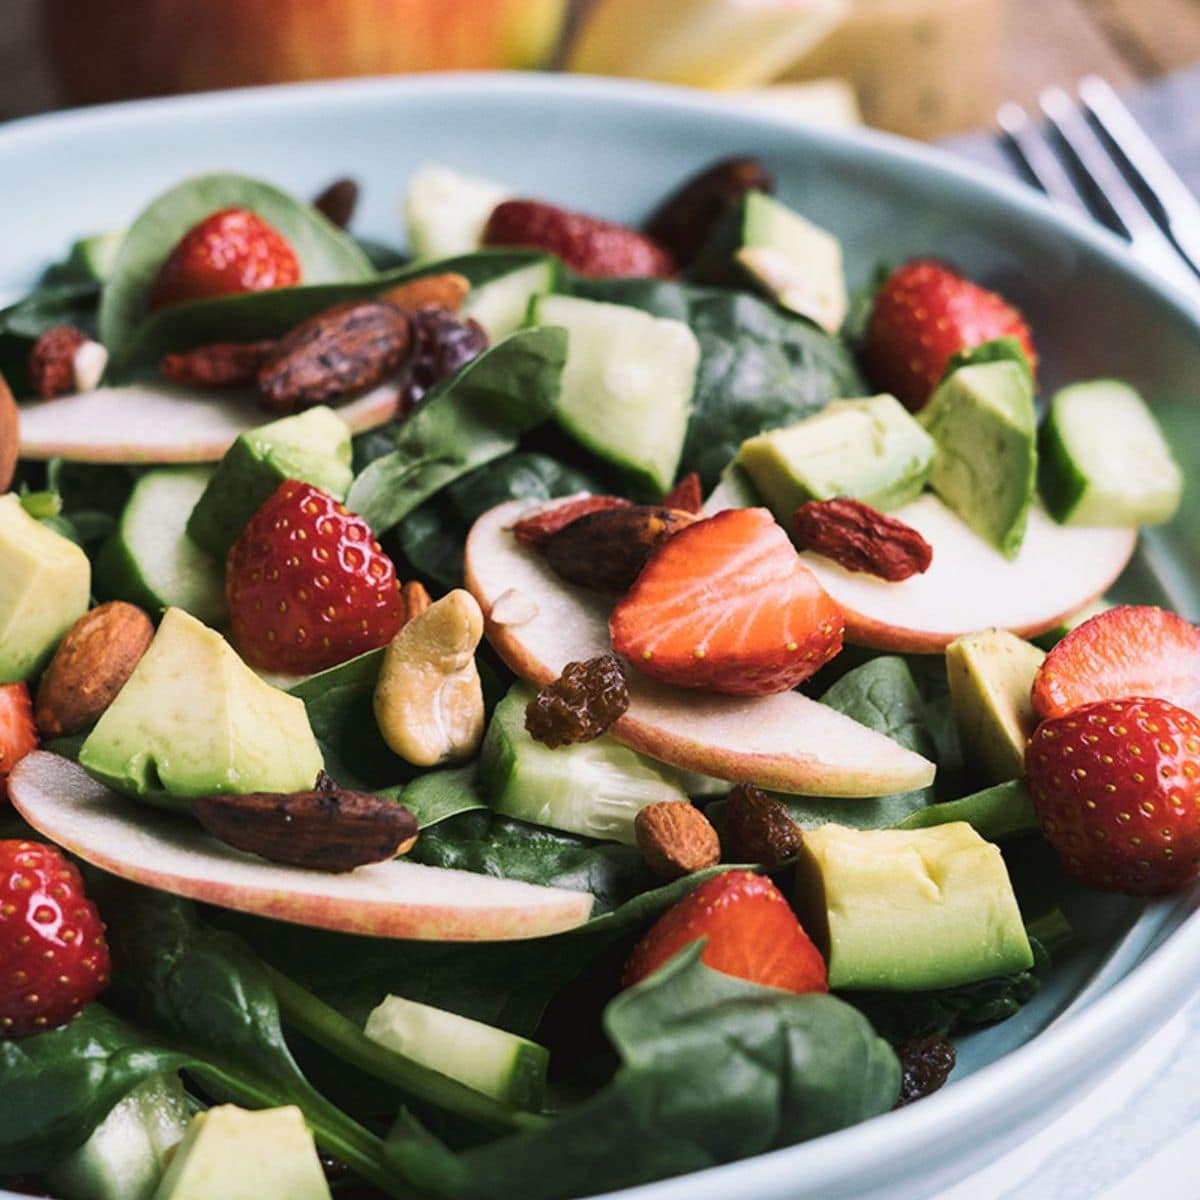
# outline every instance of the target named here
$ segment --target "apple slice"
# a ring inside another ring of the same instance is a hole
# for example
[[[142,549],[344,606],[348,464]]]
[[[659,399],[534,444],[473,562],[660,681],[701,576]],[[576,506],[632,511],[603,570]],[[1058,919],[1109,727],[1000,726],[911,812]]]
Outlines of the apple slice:
[[[1010,561],[970,529],[934,495],[928,493],[891,514],[917,529],[934,548],[930,570],[895,584],[864,573],[848,571],[818,554],[801,555],[844,612],[847,641],[874,648],[907,653],[938,653],[959,636],[989,628],[1003,628],[1026,638],[1045,633],[1104,593],[1120,574],[1136,549],[1137,529],[1121,527],[1060,526],[1037,504],[1030,511],[1027,532],[1018,556]]]
[[[195,389],[162,383],[141,383],[76,394],[43,403],[23,403],[19,412],[21,458],[40,460],[60,457],[73,461],[100,463],[198,463],[218,461],[239,435],[274,418],[259,408],[255,399],[246,393]],[[399,388],[389,382],[336,409],[355,434],[385,423],[395,415]]]
[[[720,696],[658,684],[629,670],[630,707],[610,731],[625,745],[668,764],[724,779],[751,782],[785,792],[846,797],[872,797],[924,787],[934,778],[933,763],[795,691],[754,698]],[[604,597],[563,582],[536,552],[519,545],[509,528],[529,511],[527,502],[513,501],[496,507],[476,521],[467,540],[464,567],[465,580],[486,615],[488,639],[513,672],[538,687],[558,677],[566,664],[611,652],[608,625],[610,604]]]
[[[281,921],[367,936],[442,941],[501,941],[540,937],[577,927],[589,918],[594,901],[590,893],[569,891],[396,860],[360,868],[345,874],[329,874],[273,864],[226,846],[188,820],[120,796],[90,778],[79,766],[50,752],[36,751],[24,757],[7,780],[12,805],[35,830],[91,865],[130,881],[191,899]]]

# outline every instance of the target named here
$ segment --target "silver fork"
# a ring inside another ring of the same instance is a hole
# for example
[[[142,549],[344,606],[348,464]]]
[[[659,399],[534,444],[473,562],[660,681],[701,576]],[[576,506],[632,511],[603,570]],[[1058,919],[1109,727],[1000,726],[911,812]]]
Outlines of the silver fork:
[[[1037,186],[1051,198],[1103,221],[1128,240],[1132,254],[1195,301],[1200,300],[1200,205],[1106,80],[1090,75],[1079,84],[1079,102],[1060,87],[1047,88],[1039,95],[1039,106],[1056,137],[1035,122],[1020,105],[1008,101],[998,109],[997,120],[1009,146]],[[1106,213],[1076,185],[1075,177],[1085,180],[1108,208]],[[1128,177],[1136,179],[1158,212],[1145,204]]]

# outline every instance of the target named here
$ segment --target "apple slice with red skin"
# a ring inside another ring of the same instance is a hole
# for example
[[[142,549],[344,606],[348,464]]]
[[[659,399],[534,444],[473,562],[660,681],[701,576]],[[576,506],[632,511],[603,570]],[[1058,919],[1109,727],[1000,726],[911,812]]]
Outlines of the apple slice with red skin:
[[[724,779],[749,782],[784,792],[846,797],[870,797],[917,789],[931,782],[935,769],[931,762],[794,690],[763,697],[723,696],[657,684],[629,668],[630,706],[610,731],[621,742],[653,758],[681,768]],[[538,687],[557,678],[566,664],[611,652],[608,624],[610,599],[563,582],[535,551],[521,546],[509,530],[529,509],[527,502],[513,501],[496,507],[476,521],[466,542],[464,578],[487,618],[487,635],[493,647],[517,675]],[[528,620],[504,625],[491,617],[498,602],[497,617],[513,612]]]
[[[1011,561],[976,534],[935,496],[928,493],[890,514],[917,529],[934,548],[930,569],[901,582],[888,582],[862,572],[851,572],[819,554],[805,553],[801,556],[843,611],[846,642],[900,653],[940,653],[957,637],[983,629],[1000,628],[1028,638],[1047,632],[1103,594],[1119,576],[1135,550],[1137,529],[1057,525],[1037,504],[1030,511],[1027,532],[1018,556]]]
[[[278,418],[260,408],[255,397],[244,391],[204,390],[163,383],[149,383],[102,388],[41,403],[25,403],[19,409],[20,456],[35,461],[59,457],[72,461],[99,463],[216,463],[240,434]],[[354,434],[385,424],[395,415],[399,394],[396,383],[387,383],[335,409]]]
[[[185,818],[149,807],[112,792],[67,759],[42,750],[23,757],[8,780],[11,804],[35,830],[75,856],[104,871],[139,884],[198,901],[286,922],[365,936],[440,941],[498,941],[536,938],[575,928],[590,918],[593,895],[397,860],[366,866],[345,874],[330,874],[273,864],[225,845]]]

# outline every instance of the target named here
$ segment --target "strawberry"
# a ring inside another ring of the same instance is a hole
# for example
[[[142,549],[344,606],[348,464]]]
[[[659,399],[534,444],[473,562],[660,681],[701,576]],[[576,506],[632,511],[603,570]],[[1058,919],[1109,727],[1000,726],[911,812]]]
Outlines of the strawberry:
[[[492,212],[484,229],[483,242],[484,246],[527,247],[555,254],[577,273],[593,278],[628,277],[675,278],[676,265],[667,251],[645,235],[630,228],[534,200],[512,200],[501,203]]]
[[[666,683],[736,695],[765,695],[792,689],[840,651],[844,621],[840,610],[800,559],[788,538],[765,508],[729,509],[678,531],[652,553],[628,594],[610,614],[610,633],[614,649],[645,674]]]
[[[286,480],[252,517],[228,554],[226,575],[226,591],[234,640],[247,663],[265,670],[301,674],[315,673],[389,642],[405,621],[405,608],[393,564],[376,542],[366,522],[348,512],[333,496],[305,482]]]
[[[95,906],[86,897],[78,870],[53,846],[21,840],[0,840],[0,1005],[0,1036],[21,1037],[64,1024],[78,1013],[107,986],[111,962],[102,923]]]
[[[681,478],[675,486],[662,500],[662,507],[675,509],[695,514],[703,511],[703,498],[700,479],[696,472],[691,472]]]
[[[30,695],[26,683],[20,682],[0,686],[0,801],[7,799],[6,781],[13,768],[25,755],[37,747],[38,739]]]
[[[746,871],[729,871],[708,879],[659,918],[631,953],[625,967],[623,984],[631,986],[651,975],[686,946],[701,938],[707,939],[700,960],[714,970],[763,985],[797,993],[828,991],[826,964],[777,887],[768,878]]]
[[[231,206],[211,214],[187,232],[163,262],[151,287],[148,300],[149,308],[153,310],[180,303],[236,293],[258,291],[291,286],[301,282],[300,263],[291,245],[277,230],[251,211]]]
[[[1043,718],[1059,717],[1076,708],[1098,700],[1138,696],[1156,696],[1200,715],[1200,629],[1173,613],[1154,606],[1118,606],[1093,617],[1069,633],[1050,651],[1038,672],[1032,689],[1032,702],[1037,715]]]
[[[1200,874],[1200,717],[1161,699],[1131,698],[1093,702],[1040,724],[1028,746],[1025,759],[1029,787],[1041,829],[1069,873],[1096,889],[1142,895],[1160,894],[1182,888]]]
[[[876,294],[865,334],[863,356],[867,371],[876,386],[895,395],[914,411],[922,407],[940,381],[952,354],[1004,336],[1018,339],[1036,372],[1037,359],[1029,330],[1021,313],[995,292],[980,287],[940,262],[916,259],[892,271]]]

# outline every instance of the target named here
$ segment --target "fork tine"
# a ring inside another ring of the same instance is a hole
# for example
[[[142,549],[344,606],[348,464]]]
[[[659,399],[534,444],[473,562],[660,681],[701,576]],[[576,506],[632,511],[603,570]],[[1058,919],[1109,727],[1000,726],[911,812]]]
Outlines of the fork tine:
[[[1010,148],[1019,160],[1035,185],[1050,197],[1079,211],[1090,214],[1088,207],[1066,171],[1022,106],[1010,101],[1002,104],[997,111],[996,120],[1005,137]]]

